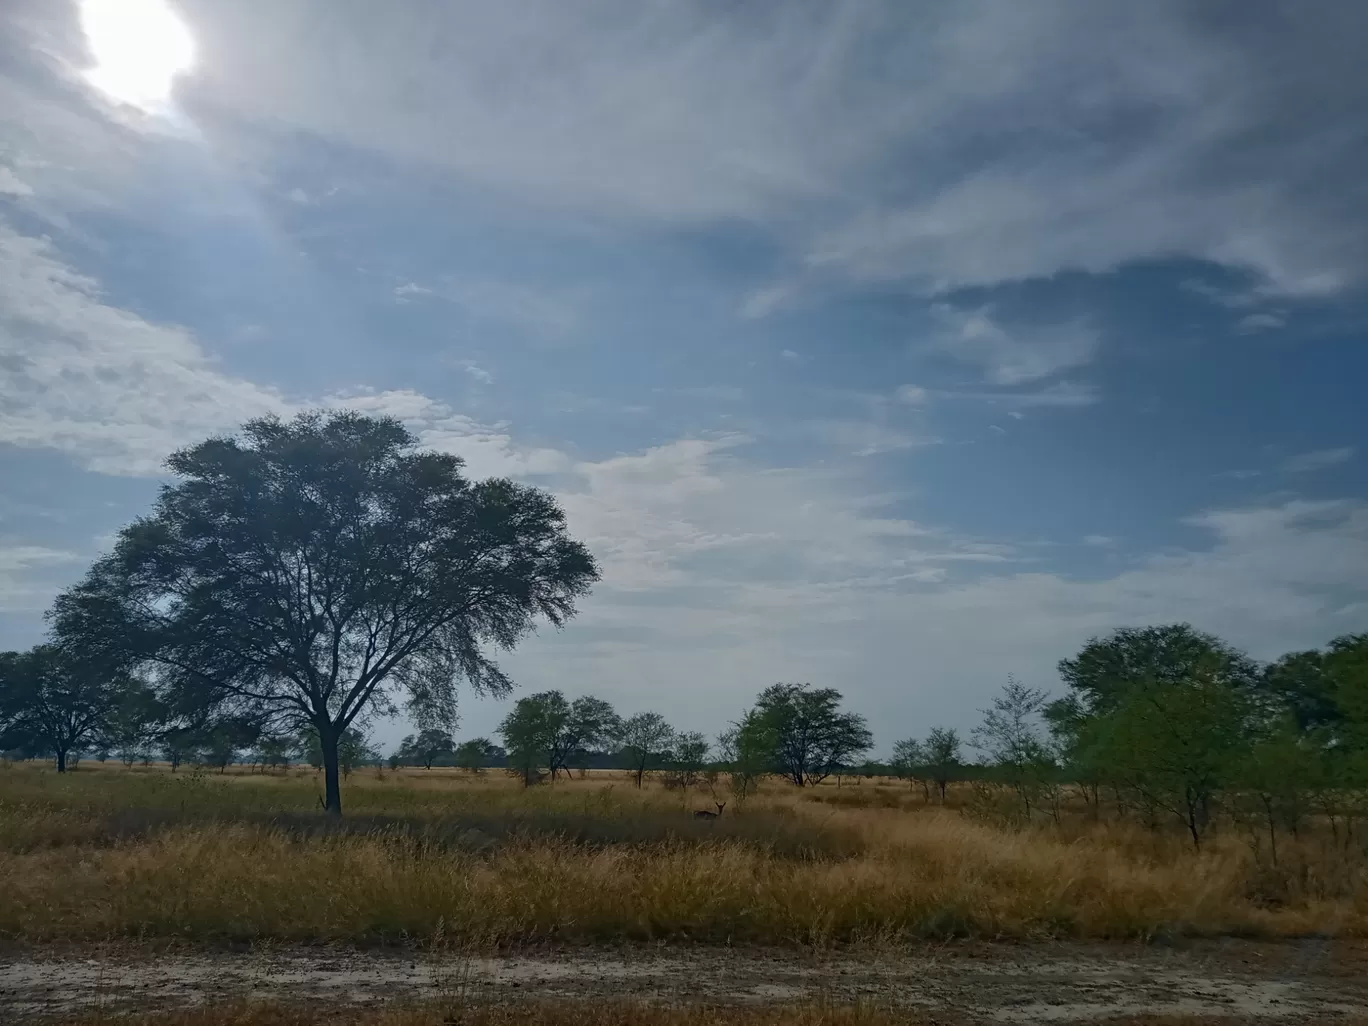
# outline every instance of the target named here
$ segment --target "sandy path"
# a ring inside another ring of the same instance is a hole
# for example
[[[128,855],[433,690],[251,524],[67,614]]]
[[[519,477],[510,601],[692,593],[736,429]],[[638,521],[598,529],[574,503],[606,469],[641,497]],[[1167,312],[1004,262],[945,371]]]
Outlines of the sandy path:
[[[243,996],[344,1004],[429,999],[462,1000],[518,997],[599,996],[718,1001],[791,1001],[825,994],[835,999],[874,998],[882,1003],[933,1008],[983,1021],[1034,1023],[1094,1020],[1125,1013],[1206,1014],[1249,1020],[1329,1021],[1368,1014],[1368,950],[1335,942],[1276,944],[1227,942],[1149,949],[1099,945],[947,946],[894,956],[800,955],[741,949],[597,950],[489,959],[347,949],[263,948],[242,952],[196,950],[145,952],[127,949],[0,953],[0,1021],[10,1023],[98,1005],[108,1010],[160,1007]]]

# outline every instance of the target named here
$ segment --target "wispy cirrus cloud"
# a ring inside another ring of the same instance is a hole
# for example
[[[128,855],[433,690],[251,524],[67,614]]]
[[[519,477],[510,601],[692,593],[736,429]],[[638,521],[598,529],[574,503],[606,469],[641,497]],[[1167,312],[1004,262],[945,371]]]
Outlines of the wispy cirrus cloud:
[[[1283,461],[1280,469],[1289,473],[1305,473],[1323,470],[1349,462],[1356,454],[1353,446],[1342,446],[1309,451],[1294,455]]]
[[[979,367],[989,384],[1003,386],[1023,385],[1087,364],[1095,357],[1101,341],[1097,330],[1083,320],[1048,325],[1006,326],[993,316],[989,307],[964,310],[938,303],[931,309],[937,325],[936,344],[956,358]]]
[[[1173,0],[1119,14],[1079,0],[1050,0],[1010,9],[986,0],[954,5],[851,0],[722,13],[700,1],[658,6],[599,0],[585,7],[538,0],[512,7],[452,4],[412,14],[375,5],[186,0],[182,10],[201,44],[198,67],[183,94],[204,133],[224,146],[241,144],[243,125],[274,125],[445,174],[517,203],[637,224],[736,223],[763,227],[797,265],[845,279],[906,282],[929,292],[1044,277],[1068,270],[1102,273],[1133,262],[1187,256],[1247,271],[1273,292],[1321,297],[1362,282],[1368,269],[1361,137],[1342,128],[1355,119],[1366,76],[1357,50],[1368,16],[1355,4],[1331,5],[1313,18],[1286,18],[1276,2],[1219,9]],[[0,94],[24,138],[56,166],[90,167],[74,140],[102,133],[13,75]],[[68,8],[33,9],[20,25],[57,63],[80,60]]]

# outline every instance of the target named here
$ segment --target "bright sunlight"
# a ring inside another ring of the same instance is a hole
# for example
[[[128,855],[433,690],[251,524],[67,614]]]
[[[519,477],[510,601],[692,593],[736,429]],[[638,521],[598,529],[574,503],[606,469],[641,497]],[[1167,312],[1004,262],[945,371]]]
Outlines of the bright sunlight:
[[[83,0],[80,10],[81,22],[96,64],[86,74],[87,80],[113,99],[150,111],[164,107],[169,100],[175,77],[191,68],[194,57],[194,41],[186,25],[164,0]]]

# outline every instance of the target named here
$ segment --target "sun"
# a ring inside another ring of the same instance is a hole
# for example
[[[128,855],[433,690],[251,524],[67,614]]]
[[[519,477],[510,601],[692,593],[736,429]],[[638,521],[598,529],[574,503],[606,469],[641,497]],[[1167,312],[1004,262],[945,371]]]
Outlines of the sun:
[[[88,81],[111,98],[153,112],[168,106],[174,79],[193,65],[195,54],[194,40],[185,24],[164,0],[81,0],[79,17],[96,65],[85,73]]]

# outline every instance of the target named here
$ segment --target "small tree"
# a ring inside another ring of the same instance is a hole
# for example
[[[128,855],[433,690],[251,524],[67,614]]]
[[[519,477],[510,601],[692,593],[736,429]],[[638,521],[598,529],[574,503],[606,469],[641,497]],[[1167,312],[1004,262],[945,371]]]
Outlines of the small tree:
[[[554,691],[536,694],[519,699],[499,727],[508,755],[508,768],[522,777],[525,787],[539,781],[539,766],[553,764],[557,754],[557,741],[569,716],[569,706],[560,692]]]
[[[477,774],[481,773],[499,753],[499,749],[488,738],[480,737],[460,743],[455,750],[455,766]]]
[[[1211,806],[1218,789],[1235,774],[1240,757],[1248,751],[1251,710],[1250,697],[1220,677],[1199,674],[1192,679],[1137,687],[1103,723],[1099,735],[1100,752],[1110,772],[1136,790],[1145,802],[1179,817],[1197,849],[1211,820]]]
[[[697,785],[708,761],[710,746],[705,736],[701,732],[688,731],[678,733],[668,760],[669,768],[668,779],[675,786],[682,788],[689,788]]]
[[[983,751],[1000,778],[1020,798],[1026,818],[1039,806],[1042,791],[1053,781],[1056,765],[1041,732],[1040,715],[1048,697],[1042,689],[1030,688],[1009,674],[1007,683],[984,715],[983,723],[973,731],[974,746]]]
[[[109,711],[100,733],[100,744],[118,750],[125,765],[131,767],[156,740],[165,714],[152,689],[139,681],[130,681]]]
[[[420,765],[430,770],[435,762],[444,757],[454,757],[456,748],[454,739],[448,731],[439,728],[429,727],[407,736],[400,742],[399,753],[401,760],[413,764]]]
[[[835,769],[867,751],[874,741],[862,715],[840,712],[841,693],[830,688],[812,690],[808,684],[789,684],[779,683],[766,689],[758,696],[756,709],[766,720],[776,744],[775,752],[780,769],[797,786],[817,785]]]
[[[257,746],[258,759],[264,769],[289,769],[295,748],[289,737],[275,734],[269,734],[260,739]]]
[[[916,739],[909,738],[894,743],[893,755],[889,765],[898,778],[907,780],[914,788],[927,760],[922,744]],[[923,776],[922,780],[929,801],[929,790]]]
[[[236,761],[242,751],[256,745],[262,734],[262,728],[260,724],[244,717],[225,717],[204,725],[197,731],[199,759],[203,765],[215,767],[222,775],[228,766]]]
[[[764,776],[775,770],[778,744],[772,725],[757,708],[747,711],[718,737],[718,745],[723,763],[727,766],[730,792],[739,807],[746,799],[755,792]]]
[[[933,728],[929,733],[923,748],[924,757],[926,761],[926,769],[939,791],[943,805],[946,801],[948,785],[959,771],[963,761],[960,741],[957,731],[952,728]]]
[[[1317,739],[1299,729],[1297,713],[1294,709],[1288,719],[1237,755],[1233,773],[1239,798],[1256,806],[1260,830],[1254,833],[1256,853],[1259,847],[1258,838],[1266,829],[1272,866],[1278,866],[1278,833],[1280,829],[1297,838],[1313,797],[1324,781],[1324,753]]]
[[[169,763],[172,772],[176,772],[185,759],[193,757],[199,742],[198,730],[188,725],[174,725],[164,729],[160,735],[162,757]]]
[[[659,713],[644,712],[633,715],[622,722],[618,735],[621,752],[634,776],[636,786],[640,788],[647,771],[663,763],[675,741],[675,732]]]
[[[486,646],[509,650],[543,617],[559,627],[599,574],[589,551],[566,535],[564,515],[550,494],[506,480],[468,482],[456,455],[418,449],[417,439],[399,421],[344,412],[302,414],[288,423],[269,417],[248,422],[239,437],[217,437],[171,455],[167,466],[180,479],[164,488],[152,514],[123,529],[113,552],[97,562],[83,582],[57,599],[53,619],[56,636],[72,649],[155,676],[158,687],[201,706],[317,732],[325,771],[325,808],[340,815],[339,743],[346,729],[367,715],[392,713],[400,696],[429,716],[453,717],[456,685],[463,678],[477,691],[506,695],[512,684],[485,652]]]
[[[610,750],[621,733],[622,723],[612,706],[604,700],[591,696],[583,696],[570,703],[569,715],[555,740],[551,767],[553,780],[558,769],[569,775],[569,765],[573,758]]]
[[[0,657],[0,701],[8,711],[8,733],[26,738],[35,749],[53,753],[58,773],[67,771],[73,754],[100,736],[113,709],[133,686],[129,678],[116,676],[99,663],[78,658],[55,645],[41,645],[25,652],[9,652]]]

